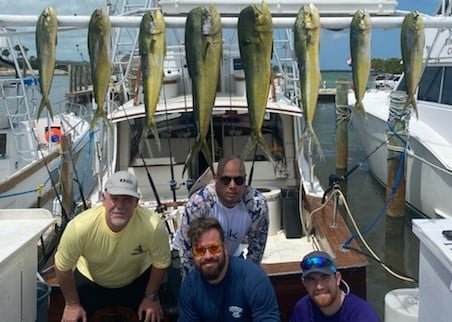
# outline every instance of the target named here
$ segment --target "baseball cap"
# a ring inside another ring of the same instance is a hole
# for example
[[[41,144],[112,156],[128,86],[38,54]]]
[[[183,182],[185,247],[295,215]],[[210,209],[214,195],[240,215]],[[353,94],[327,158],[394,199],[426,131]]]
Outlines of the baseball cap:
[[[313,251],[305,256],[300,264],[302,271],[302,276],[305,277],[311,273],[316,272],[331,275],[337,272],[337,269],[332,258],[328,253],[319,251]]]
[[[140,195],[138,192],[138,185],[136,177],[128,171],[118,171],[110,176],[105,185],[105,191],[112,195],[126,195],[135,197],[140,199]]]

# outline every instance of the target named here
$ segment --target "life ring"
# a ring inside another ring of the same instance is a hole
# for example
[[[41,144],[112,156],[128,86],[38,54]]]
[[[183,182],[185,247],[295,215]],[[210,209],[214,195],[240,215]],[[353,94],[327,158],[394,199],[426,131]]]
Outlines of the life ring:
[[[51,127],[50,132],[47,128],[45,132],[45,138],[47,142],[58,143],[60,143],[62,135],[62,133],[59,127]]]

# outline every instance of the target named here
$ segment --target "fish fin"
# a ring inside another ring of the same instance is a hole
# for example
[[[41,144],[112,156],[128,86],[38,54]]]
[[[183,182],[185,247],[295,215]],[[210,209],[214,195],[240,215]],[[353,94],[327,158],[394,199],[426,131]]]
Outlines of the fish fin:
[[[39,119],[41,114],[44,109],[44,107],[47,107],[47,109],[52,121],[53,121],[53,113],[50,101],[48,96],[43,96],[41,100],[39,108],[38,107],[37,119]]]

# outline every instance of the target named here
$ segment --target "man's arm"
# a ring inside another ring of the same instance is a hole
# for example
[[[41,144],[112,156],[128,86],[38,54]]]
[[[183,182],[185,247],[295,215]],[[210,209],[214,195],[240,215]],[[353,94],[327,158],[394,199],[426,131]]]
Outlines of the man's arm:
[[[139,319],[145,321],[159,321],[163,320],[163,312],[160,301],[159,296],[158,296],[161,283],[165,275],[166,269],[161,269],[153,267],[152,266],[149,279],[146,287],[145,294],[143,294],[143,299],[139,307],[138,314]]]
[[[246,259],[260,265],[265,249],[268,234],[269,222],[268,205],[264,195],[257,191],[254,191],[252,197],[253,198],[252,202],[245,203],[251,207],[247,209],[251,217],[252,221],[250,229],[248,233],[248,251]]]
[[[83,322],[86,322],[87,320],[86,312],[80,304],[79,296],[76,287],[75,282],[74,275],[72,270],[66,271],[60,271],[55,266],[56,277],[65,300],[65,308],[64,308],[62,320],[67,320],[76,321],[81,318]]]

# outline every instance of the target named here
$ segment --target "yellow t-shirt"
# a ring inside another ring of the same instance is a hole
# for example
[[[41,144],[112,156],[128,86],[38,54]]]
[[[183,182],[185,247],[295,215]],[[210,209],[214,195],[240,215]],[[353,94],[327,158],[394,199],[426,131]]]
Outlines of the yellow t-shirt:
[[[101,205],[81,213],[69,222],[63,234],[55,256],[55,264],[57,269],[63,271],[71,270],[75,265],[82,274],[99,285],[110,288],[122,287],[129,284],[151,266],[162,269],[169,267],[171,260],[169,237],[163,222],[158,215],[143,207],[138,206],[126,227],[119,232],[113,232],[108,228],[105,217],[105,208]]]

